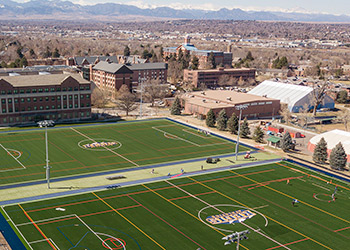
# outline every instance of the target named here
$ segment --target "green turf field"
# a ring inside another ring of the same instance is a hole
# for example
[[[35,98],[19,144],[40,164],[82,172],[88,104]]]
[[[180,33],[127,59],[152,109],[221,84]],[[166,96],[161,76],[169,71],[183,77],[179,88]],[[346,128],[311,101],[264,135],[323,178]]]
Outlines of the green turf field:
[[[350,185],[334,180],[327,184],[330,178],[285,162],[272,164],[175,179],[170,178],[166,181],[98,192],[3,207],[6,215],[23,236],[28,244],[28,249],[115,249],[235,249],[234,245],[224,246],[224,242],[221,238],[233,231],[240,231],[250,228],[249,239],[242,240],[239,249],[348,249],[350,240],[350,190]],[[206,220],[213,216],[247,209],[252,217],[239,224],[219,224],[234,217],[211,220]],[[335,202],[331,197],[336,185],[338,185]],[[292,199],[297,199],[301,202],[292,206]]]
[[[51,178],[75,175],[155,164],[231,153],[235,152],[235,144],[231,142],[212,135],[206,135],[196,130],[165,119],[134,122],[128,122],[97,126],[69,127],[56,128],[48,130],[49,144],[49,156],[51,168]],[[45,131],[41,130],[18,132],[11,132],[0,134],[0,185],[28,181],[45,179]],[[248,149],[244,147],[240,147],[240,151]],[[96,143],[100,143],[96,148]]]

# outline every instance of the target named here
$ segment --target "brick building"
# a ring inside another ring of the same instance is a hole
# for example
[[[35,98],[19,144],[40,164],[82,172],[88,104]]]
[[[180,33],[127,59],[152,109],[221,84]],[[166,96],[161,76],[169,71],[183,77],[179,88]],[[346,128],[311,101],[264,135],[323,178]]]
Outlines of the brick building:
[[[176,47],[170,47],[164,48],[163,52],[163,56],[165,60],[166,60],[172,56],[176,57],[176,59],[179,54],[181,50],[183,54],[188,53],[192,56],[196,56],[199,60],[199,68],[205,68],[207,65],[209,61],[209,57],[211,53],[214,55],[215,62],[216,66],[221,64],[225,66],[232,67],[232,53],[230,52],[226,52],[210,50],[201,50],[197,49],[194,45],[190,43],[190,37],[186,35],[184,43]]]
[[[184,81],[192,83],[194,87],[198,87],[202,84],[204,84],[208,87],[214,87],[219,85],[224,86],[231,86],[237,84],[239,80],[248,81],[255,81],[255,69],[248,69],[244,68],[240,69],[231,69],[217,68],[219,69],[203,70],[192,70],[184,69]]]
[[[90,70],[91,74],[90,78],[99,88],[103,88],[112,91],[118,90],[123,84],[127,84],[130,89],[135,85],[137,85],[143,80],[147,80],[156,79],[160,80],[160,83],[165,83],[167,78],[167,63],[153,63],[135,64],[129,65],[110,63],[102,61],[93,67],[89,66],[93,69]]]
[[[160,81],[160,83],[166,83],[167,81],[167,73],[168,65],[165,63],[147,63],[143,64],[137,64],[127,65],[127,67],[133,71],[132,82],[133,86],[137,85],[139,83],[144,79],[156,79]]]
[[[238,117],[239,113],[235,106],[243,104],[247,105],[247,109],[242,112],[242,117],[253,118],[260,118],[273,117],[279,113],[280,105],[280,101],[276,99],[269,98],[252,95],[233,91],[223,90],[211,90],[203,92],[195,92],[185,93],[180,97],[184,106],[184,113],[189,114],[204,116],[208,113],[209,110],[213,110],[216,116],[224,108],[229,118],[234,112]]]
[[[113,93],[117,90],[125,83],[131,90],[132,75],[133,71],[129,69],[126,65],[120,64],[111,63],[103,61],[101,61],[94,66],[90,65],[90,79],[95,83],[97,87],[107,90]]]
[[[36,75],[10,76],[0,77],[0,97],[1,101],[0,118],[0,124],[4,125],[33,123],[45,119],[50,119],[55,121],[66,120],[78,120],[91,118],[91,91],[90,82],[83,79],[77,74],[48,74],[44,75]]]

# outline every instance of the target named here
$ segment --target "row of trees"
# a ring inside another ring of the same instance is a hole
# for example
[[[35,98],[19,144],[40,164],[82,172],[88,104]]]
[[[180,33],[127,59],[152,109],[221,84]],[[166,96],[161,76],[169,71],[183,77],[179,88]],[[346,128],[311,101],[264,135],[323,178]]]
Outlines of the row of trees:
[[[343,170],[345,169],[347,160],[347,156],[345,151],[341,142],[339,142],[332,150],[329,157],[329,162],[332,169],[339,170]],[[328,157],[327,147],[327,143],[323,137],[322,137],[318,143],[317,142],[316,146],[314,150],[313,157],[314,162],[323,164],[327,161]]]

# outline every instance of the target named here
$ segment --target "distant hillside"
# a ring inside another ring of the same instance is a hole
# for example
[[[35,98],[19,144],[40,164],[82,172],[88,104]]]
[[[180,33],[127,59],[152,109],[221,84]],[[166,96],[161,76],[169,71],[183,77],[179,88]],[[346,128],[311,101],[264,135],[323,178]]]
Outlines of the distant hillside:
[[[98,4],[91,6],[85,6],[73,3],[69,1],[55,0],[34,0],[24,3],[18,3],[11,0],[0,0],[0,19],[36,19],[79,20],[92,20],[119,21],[132,18],[136,20],[140,18],[151,19],[209,19],[232,20],[250,20],[273,21],[290,21],[313,22],[350,22],[350,16],[344,15],[317,14],[295,13],[274,12],[262,11],[244,11],[240,9],[229,9],[223,8],[217,11],[209,11],[194,9],[179,10],[166,7],[160,7],[152,9],[142,9],[135,6],[129,5],[110,3]]]

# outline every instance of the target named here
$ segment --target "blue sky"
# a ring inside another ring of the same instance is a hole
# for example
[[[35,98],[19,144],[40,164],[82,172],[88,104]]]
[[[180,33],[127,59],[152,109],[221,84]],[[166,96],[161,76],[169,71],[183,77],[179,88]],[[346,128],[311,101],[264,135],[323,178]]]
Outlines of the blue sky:
[[[134,5],[145,8],[148,7],[167,6],[177,8],[181,8],[212,9],[216,10],[225,7],[230,9],[235,8],[240,8],[246,10],[290,10],[302,12],[331,13],[329,14],[343,14],[350,15],[350,4],[349,0],[276,0],[220,0],[222,1],[214,0],[171,0],[173,1],[165,0],[70,0],[71,2],[78,3],[83,5],[110,2]],[[18,2],[24,2],[30,0],[14,0]]]

